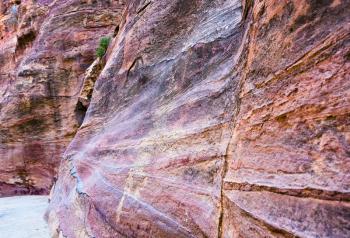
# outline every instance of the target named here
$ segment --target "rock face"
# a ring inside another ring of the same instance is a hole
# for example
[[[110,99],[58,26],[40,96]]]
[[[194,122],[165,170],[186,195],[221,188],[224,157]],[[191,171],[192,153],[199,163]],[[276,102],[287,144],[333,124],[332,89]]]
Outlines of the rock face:
[[[226,231],[232,231],[231,235],[247,237],[350,237],[350,79],[350,1],[264,1],[256,2],[252,8],[252,19],[247,46],[239,96],[239,112],[236,117],[227,156],[227,171],[223,186],[223,197],[224,216],[222,229],[225,237],[231,237]]]
[[[84,108],[76,107],[83,80],[85,71],[95,59],[95,51],[99,38],[113,31],[119,23],[124,5],[121,1],[84,1],[76,0],[38,1],[26,0],[9,2],[5,0],[0,3],[0,196],[25,193],[47,193],[52,185],[63,152],[73,137],[85,114]]]
[[[272,0],[252,1],[226,0],[172,0],[152,1],[130,0],[126,4],[120,29],[109,50],[106,65],[97,81],[85,121],[65,153],[47,216],[53,236],[68,237],[337,237],[350,237],[350,58],[350,0],[300,0],[288,1]]]

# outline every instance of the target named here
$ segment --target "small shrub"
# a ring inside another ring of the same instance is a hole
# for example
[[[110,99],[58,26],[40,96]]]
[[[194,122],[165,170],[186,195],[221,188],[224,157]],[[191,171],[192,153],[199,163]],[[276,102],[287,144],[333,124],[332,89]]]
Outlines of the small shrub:
[[[109,38],[111,37],[103,37],[100,39],[99,46],[96,51],[96,53],[97,57],[102,58],[105,54],[109,45],[111,39]]]

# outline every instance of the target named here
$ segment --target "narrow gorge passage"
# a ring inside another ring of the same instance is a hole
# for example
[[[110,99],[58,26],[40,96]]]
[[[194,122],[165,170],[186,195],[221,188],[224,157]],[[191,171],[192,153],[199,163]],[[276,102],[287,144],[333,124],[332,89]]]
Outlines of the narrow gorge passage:
[[[77,106],[81,89],[84,83],[85,73],[96,58],[96,49],[101,37],[111,35],[120,22],[122,12],[125,6],[123,2],[109,1],[99,1],[61,0],[57,1],[31,0],[14,1],[10,0],[2,0],[0,6],[0,196],[27,194],[48,194],[53,183],[57,178],[58,167],[64,151],[75,135],[83,120],[86,108]]]
[[[18,201],[18,209],[34,209],[25,206],[29,203],[38,204],[39,210],[32,210],[40,227],[43,210],[46,205],[45,219],[48,225],[44,230],[52,238],[313,238],[350,238],[350,0],[37,0],[0,0],[0,196],[50,194],[50,202],[29,200],[22,203],[20,199],[33,199],[33,197],[14,197],[4,201]],[[18,212],[0,208],[0,215],[9,225]],[[0,226],[0,230],[8,232],[11,225]]]

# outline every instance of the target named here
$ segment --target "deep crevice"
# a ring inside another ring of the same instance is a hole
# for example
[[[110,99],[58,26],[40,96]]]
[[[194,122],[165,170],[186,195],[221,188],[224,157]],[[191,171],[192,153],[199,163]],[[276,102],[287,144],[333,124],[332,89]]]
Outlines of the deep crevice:
[[[18,35],[16,48],[15,50],[15,54],[18,55],[22,54],[25,49],[34,41],[36,37],[36,33],[32,30],[27,33],[19,36]]]
[[[228,163],[228,159],[230,155],[230,151],[233,151],[232,147],[234,142],[232,142],[234,131],[233,133],[236,123],[237,117],[239,114],[241,101],[238,93],[235,97],[235,100],[237,104],[236,109],[237,110],[234,114],[232,118],[232,123],[230,127],[231,134],[230,136],[230,140],[227,145],[224,158],[224,162],[222,176],[221,180],[220,213],[218,224],[218,238],[222,238],[223,236],[224,211],[224,192],[225,178],[228,171],[229,164]],[[244,35],[249,32],[250,25],[250,21],[247,21],[248,15],[251,15],[251,10],[253,6],[253,0],[247,0],[245,6],[243,10],[243,16],[241,24],[243,25],[246,24],[245,31]],[[237,91],[241,93],[246,76],[243,75],[239,82],[239,86]],[[245,37],[243,35],[241,44],[242,50],[240,54],[243,52],[245,41]],[[242,67],[246,68],[246,61]],[[249,47],[249,40],[247,43]],[[239,64],[238,62],[237,60],[237,64]]]
[[[152,2],[151,1],[147,3],[138,10],[137,13],[138,14],[142,13]]]
[[[78,123],[79,127],[81,126],[83,122],[87,111],[87,107],[86,107],[81,103],[83,102],[78,101],[75,109],[75,113],[76,119]]]
[[[113,37],[116,37],[118,35],[120,28],[118,24],[115,28],[113,35]]]
[[[90,66],[87,70],[87,74],[85,78],[84,79],[82,87],[78,99],[75,110],[75,114],[77,122],[79,127],[81,126],[85,118],[86,113],[90,104],[96,80],[98,79],[103,69],[105,64],[105,60],[103,59],[96,59]]]

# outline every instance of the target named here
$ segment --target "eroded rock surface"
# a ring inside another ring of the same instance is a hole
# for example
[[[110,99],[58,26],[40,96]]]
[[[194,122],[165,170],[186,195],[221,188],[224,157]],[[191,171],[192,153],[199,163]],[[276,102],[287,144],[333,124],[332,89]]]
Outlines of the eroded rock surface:
[[[2,1],[0,7],[0,135],[0,195],[6,195],[26,193],[47,193],[52,185],[63,152],[81,123],[85,114],[85,108],[77,107],[78,98],[82,85],[85,71],[95,59],[95,50],[100,37],[110,34],[120,22],[122,10],[125,4],[121,1],[91,1],[69,0],[43,1],[21,0],[23,1]]]
[[[259,1],[252,7],[252,20],[245,59],[246,63],[241,81],[242,87],[239,98],[240,105],[227,155],[228,168],[224,181],[224,208],[223,231],[231,230],[245,237],[253,237],[262,234],[269,236],[334,237],[348,237],[350,233],[350,113],[350,63],[349,59],[350,47],[350,1]]]
[[[119,32],[113,41],[106,65],[99,78],[84,122],[65,154],[47,217],[53,234],[68,237],[315,237],[350,237],[350,231],[350,124],[350,80],[349,76],[350,32],[350,1],[315,1],[311,0],[293,1],[266,0],[258,1],[218,0],[177,0],[149,1],[129,0],[126,6]]]

